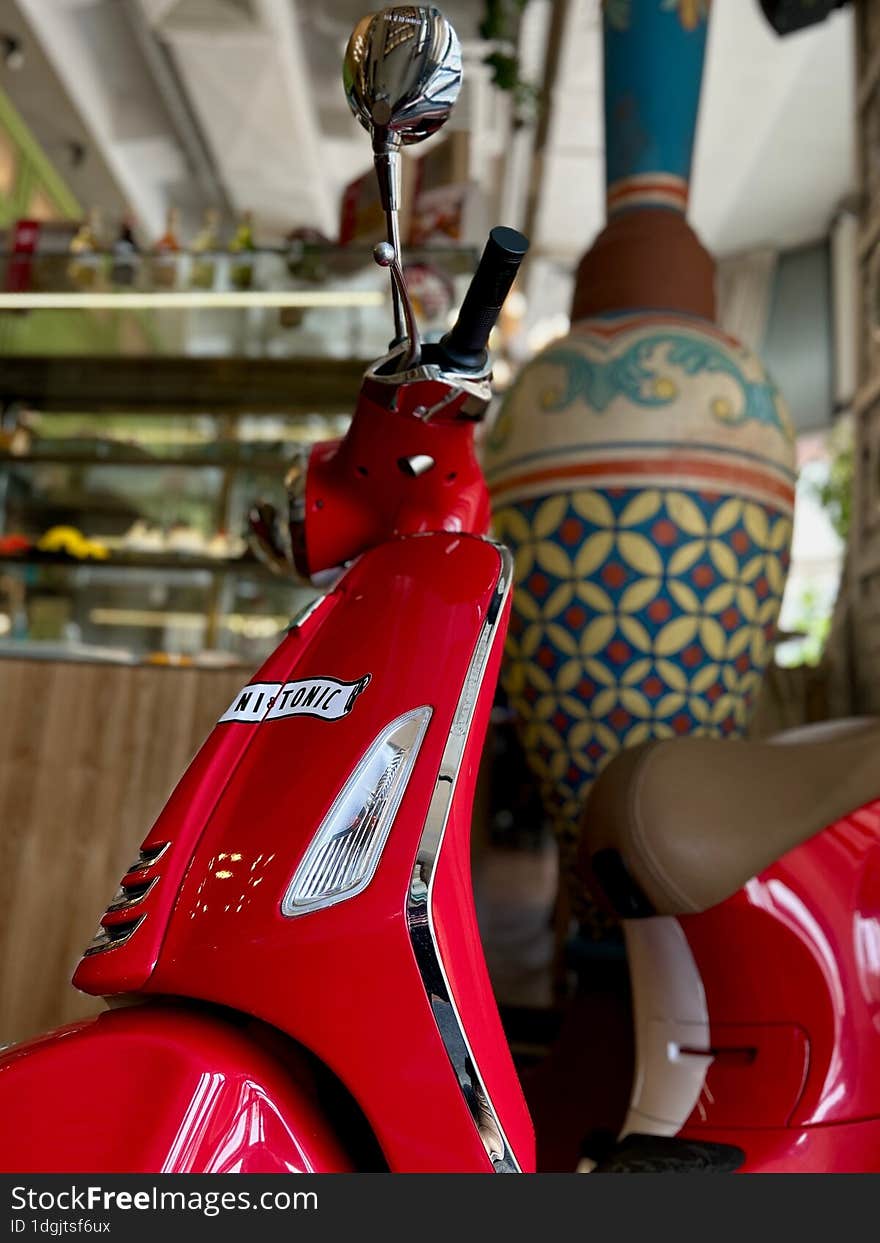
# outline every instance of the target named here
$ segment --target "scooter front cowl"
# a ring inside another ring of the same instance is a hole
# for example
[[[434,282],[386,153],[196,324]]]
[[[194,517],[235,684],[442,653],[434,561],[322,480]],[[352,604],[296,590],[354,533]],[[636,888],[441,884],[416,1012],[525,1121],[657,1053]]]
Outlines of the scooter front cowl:
[[[287,1041],[282,1051],[271,1048],[256,1030],[209,1012],[178,1005],[151,1003],[114,1010],[5,1051],[0,1057],[0,1169],[6,1172],[51,1173],[263,1173],[342,1172],[352,1169],[352,1161],[318,1106],[310,1063]]]
[[[492,701],[509,605],[511,567],[505,550],[476,536],[441,533],[395,539],[365,553],[228,707],[148,839],[124,887],[134,888],[133,900],[111,909],[74,978],[78,987],[97,994],[143,992],[196,999],[252,1016],[286,1035],[321,1061],[356,1099],[391,1169],[406,1171],[511,1171],[534,1168],[533,1130],[503,1032],[480,945],[470,882],[470,815],[481,750]]]

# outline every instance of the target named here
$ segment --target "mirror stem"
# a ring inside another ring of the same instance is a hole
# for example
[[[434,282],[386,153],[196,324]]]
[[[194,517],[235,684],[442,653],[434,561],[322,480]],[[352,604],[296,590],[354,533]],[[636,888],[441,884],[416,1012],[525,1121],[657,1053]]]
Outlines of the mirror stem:
[[[401,157],[399,149],[387,148],[374,151],[374,161],[380,192],[382,206],[386,216],[387,228],[387,240],[393,248],[402,269],[402,260],[399,230],[399,216],[401,173]],[[405,315],[400,291],[397,282],[392,282],[392,297],[395,333],[394,345],[398,344],[406,334]]]

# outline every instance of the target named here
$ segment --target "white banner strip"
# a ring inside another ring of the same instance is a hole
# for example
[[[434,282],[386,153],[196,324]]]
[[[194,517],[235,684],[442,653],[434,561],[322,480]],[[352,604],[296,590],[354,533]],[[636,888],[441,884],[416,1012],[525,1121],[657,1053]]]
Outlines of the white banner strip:
[[[250,723],[306,715],[328,720],[339,720],[352,710],[357,698],[368,685],[371,675],[367,674],[354,681],[345,681],[330,677],[307,678],[283,683],[255,683],[247,685],[234,699],[227,711],[219,718],[220,722],[236,721]]]

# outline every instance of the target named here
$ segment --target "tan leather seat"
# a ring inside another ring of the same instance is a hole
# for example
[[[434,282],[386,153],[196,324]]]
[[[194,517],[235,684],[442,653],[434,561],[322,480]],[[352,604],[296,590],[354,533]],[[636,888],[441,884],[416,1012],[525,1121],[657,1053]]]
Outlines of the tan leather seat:
[[[688,738],[650,742],[620,753],[593,786],[584,814],[585,865],[601,851],[616,850],[628,874],[658,914],[696,913],[724,900],[771,863],[842,816],[880,796],[880,720],[858,717],[846,723],[789,732],[769,741],[743,742]]]

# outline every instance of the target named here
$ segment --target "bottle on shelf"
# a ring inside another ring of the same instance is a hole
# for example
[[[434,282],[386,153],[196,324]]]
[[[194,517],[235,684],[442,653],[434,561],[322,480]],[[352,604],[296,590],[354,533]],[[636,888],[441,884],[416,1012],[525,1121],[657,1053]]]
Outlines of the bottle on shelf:
[[[10,252],[5,274],[5,288],[7,292],[24,293],[32,288],[34,276],[34,261],[39,248],[41,226],[40,221],[28,218],[21,218],[15,221],[10,231]]]
[[[111,277],[113,284],[119,286],[130,286],[134,283],[140,259],[140,248],[134,235],[134,217],[130,214],[126,214],[121,221],[120,231],[113,246],[113,259]]]
[[[312,284],[319,284],[327,280],[329,274],[326,253],[332,246],[331,240],[319,230],[312,227],[298,226],[290,230],[286,236],[287,252],[286,261],[289,274],[295,279],[302,280]]]
[[[216,255],[220,248],[219,235],[220,214],[216,208],[209,208],[205,213],[202,227],[190,247],[190,252],[193,257],[190,275],[190,285],[195,288],[209,290],[214,288],[216,273]]]
[[[72,284],[82,289],[93,289],[100,281],[102,265],[101,244],[101,218],[99,209],[92,208],[85,219],[81,222],[69,245],[70,261],[67,268],[68,277]]]
[[[172,288],[177,284],[178,258],[181,248],[178,236],[179,226],[179,214],[174,207],[169,207],[166,217],[165,231],[155,244],[152,271],[153,284],[159,288]]]
[[[256,249],[253,233],[252,213],[248,211],[243,213],[234,235],[229,244],[229,252],[235,257],[230,270],[230,280],[235,288],[245,290],[251,288],[253,281],[254,264],[253,253]]]

